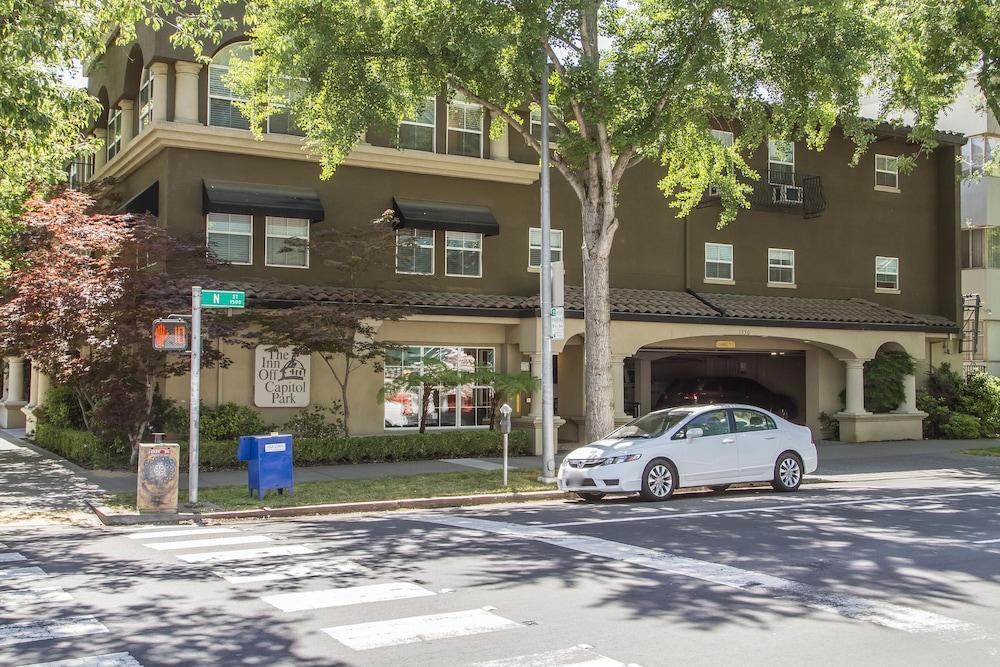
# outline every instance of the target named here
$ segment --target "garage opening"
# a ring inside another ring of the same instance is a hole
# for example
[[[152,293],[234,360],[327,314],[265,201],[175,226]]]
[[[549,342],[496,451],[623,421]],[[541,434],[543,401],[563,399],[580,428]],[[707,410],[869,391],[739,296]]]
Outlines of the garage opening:
[[[733,350],[719,351],[644,348],[635,356],[625,360],[625,398],[627,411],[634,416],[656,409],[680,405],[728,402],[747,403],[768,409],[796,423],[805,423],[805,352],[796,350],[740,351]]]

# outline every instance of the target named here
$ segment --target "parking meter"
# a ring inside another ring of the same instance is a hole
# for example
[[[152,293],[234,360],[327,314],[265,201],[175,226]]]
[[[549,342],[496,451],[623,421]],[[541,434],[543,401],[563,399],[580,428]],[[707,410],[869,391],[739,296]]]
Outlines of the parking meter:
[[[511,415],[513,411],[510,405],[505,403],[499,408],[500,414],[500,431],[502,435],[503,443],[503,485],[506,487],[508,483],[508,446],[509,434],[511,431]]]

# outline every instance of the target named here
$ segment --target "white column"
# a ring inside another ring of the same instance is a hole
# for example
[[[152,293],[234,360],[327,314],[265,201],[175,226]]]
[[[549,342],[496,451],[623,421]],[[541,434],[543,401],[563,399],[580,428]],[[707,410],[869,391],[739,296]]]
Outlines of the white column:
[[[541,390],[542,368],[542,354],[530,354],[531,375],[537,379],[539,384],[537,389],[532,394],[529,416],[533,418],[541,419],[542,415],[542,401]]]
[[[904,400],[894,412],[905,414],[911,414],[919,412],[916,403],[916,376],[911,374],[909,375],[904,375],[902,379],[904,394]]]
[[[23,374],[23,357],[8,357],[6,360],[8,365],[6,382],[7,390],[4,400],[0,407],[0,428],[22,428],[24,424],[24,416],[20,409],[26,404],[24,397]]]
[[[846,368],[846,401],[845,414],[867,414],[864,405],[864,383],[863,366],[866,360],[862,359],[848,359],[844,361]]]
[[[124,150],[127,145],[131,142],[135,134],[135,125],[133,116],[134,100],[123,99],[119,101],[118,107],[121,109],[121,149]]]
[[[106,128],[95,128],[93,131],[93,135],[101,142],[101,146],[94,155],[94,172],[95,174],[103,168],[107,161],[107,145],[106,147],[107,132]]]
[[[152,78],[153,94],[152,103],[152,122],[167,121],[167,105],[168,77],[169,67],[167,63],[160,62],[156,62],[149,65],[150,75]]]
[[[491,122],[502,124],[502,132],[498,138],[490,140],[490,155],[491,159],[509,161],[509,129],[506,121],[500,118],[494,117]]]
[[[636,388],[640,405],[640,412],[644,415],[652,411],[652,397],[651,392],[652,388],[651,359],[639,356],[635,358],[636,366]]]
[[[174,118],[175,122],[194,124],[199,124],[199,74],[202,68],[202,64],[177,60],[174,65],[175,69],[175,101]]]
[[[612,369],[612,375],[613,393],[615,417],[616,422],[626,421],[630,419],[625,410],[624,391],[624,361],[626,357],[623,355],[611,355]]]
[[[34,435],[38,421],[36,413],[40,407],[44,404],[45,398],[50,386],[50,377],[34,368],[32,370],[31,393],[29,403],[21,409],[25,417],[25,427],[26,435]]]

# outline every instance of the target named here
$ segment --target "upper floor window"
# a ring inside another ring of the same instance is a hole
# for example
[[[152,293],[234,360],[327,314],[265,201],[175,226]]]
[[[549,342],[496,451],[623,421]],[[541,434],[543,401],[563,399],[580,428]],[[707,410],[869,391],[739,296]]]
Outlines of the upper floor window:
[[[770,139],[768,143],[768,163],[769,184],[794,186],[795,157],[794,142],[782,140]]]
[[[711,129],[710,132],[714,140],[726,147],[732,146],[734,142],[734,133],[730,131]]]
[[[95,163],[94,154],[79,156],[70,163],[68,169],[68,185],[70,189],[78,189],[92,177],[94,170]]]
[[[467,100],[463,94],[455,92],[453,100],[448,104],[447,123],[447,150],[448,154],[476,157],[483,157],[483,123],[484,115],[482,106]]]
[[[395,261],[396,273],[405,274],[434,275],[434,258],[435,236],[434,230],[427,230],[403,228],[397,230],[396,245],[396,257]]]
[[[154,79],[151,75],[150,71],[147,67],[143,72],[142,79],[139,91],[139,130],[140,132],[152,122],[154,89],[153,85]]]
[[[107,130],[107,159],[110,160],[121,151],[122,131],[122,113],[121,109],[116,108],[109,111]]]
[[[429,97],[423,104],[416,109],[412,117],[405,118],[401,121],[398,132],[400,148],[410,149],[431,152],[436,152],[436,97]]]
[[[233,61],[249,61],[252,57],[252,50],[248,42],[237,42],[224,47],[217,52],[209,66],[208,79],[208,125],[240,129],[249,129],[249,121],[237,107],[235,103],[246,101],[238,96],[224,80],[231,68]]]
[[[482,251],[483,235],[479,233],[454,231],[447,231],[445,241],[445,257],[446,265],[445,272],[447,276],[466,277],[482,277]]]
[[[890,189],[898,189],[898,157],[875,154],[875,186]]]
[[[715,280],[730,281],[733,279],[733,246],[729,244],[705,243],[705,279],[709,281]]]
[[[794,285],[795,281],[795,255],[794,250],[773,248],[768,248],[768,283],[784,285]]]
[[[209,213],[207,217],[207,245],[217,260],[238,265],[252,265],[252,242],[253,226],[252,215],[232,214]]]
[[[540,268],[542,256],[542,234],[540,228],[529,228],[529,256],[528,266],[531,268]],[[563,239],[563,234],[562,230],[550,230],[550,252],[551,262],[555,262],[562,261]]]
[[[889,257],[877,256],[875,260],[875,285],[876,289],[887,290],[899,290],[899,259],[895,257]]]
[[[1000,227],[986,227],[962,230],[962,240],[961,247],[962,253],[961,264],[962,268],[1000,268]]]
[[[532,137],[540,141],[541,139],[541,128],[542,120],[541,109],[539,105],[532,104],[529,113],[529,131]],[[556,124],[550,121],[549,124],[549,137],[550,141],[554,141],[558,138],[559,128]],[[554,111],[550,106],[549,112],[550,116]]]
[[[968,138],[967,143],[962,147],[963,161],[963,172],[967,174],[982,170],[986,164],[1000,159],[1000,136],[990,135],[975,135]],[[991,172],[991,175],[1000,175],[996,172]]]
[[[310,222],[304,219],[268,216],[266,220],[265,251],[265,264],[272,267],[309,268],[309,242]]]

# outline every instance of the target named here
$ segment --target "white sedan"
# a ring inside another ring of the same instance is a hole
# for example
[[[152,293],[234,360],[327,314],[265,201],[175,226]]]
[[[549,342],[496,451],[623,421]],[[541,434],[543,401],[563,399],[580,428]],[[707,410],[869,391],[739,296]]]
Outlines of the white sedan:
[[[577,494],[585,500],[598,500],[608,493],[639,493],[645,500],[666,500],[680,487],[708,486],[723,491],[730,483],[768,481],[778,491],[797,491],[804,474],[814,472],[818,463],[817,451],[808,428],[793,424],[768,411],[752,406],[736,404],[680,407],[652,412],[621,427],[602,440],[572,451],[564,460],[558,472],[559,489]]]

